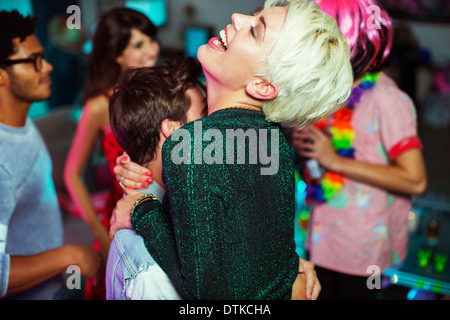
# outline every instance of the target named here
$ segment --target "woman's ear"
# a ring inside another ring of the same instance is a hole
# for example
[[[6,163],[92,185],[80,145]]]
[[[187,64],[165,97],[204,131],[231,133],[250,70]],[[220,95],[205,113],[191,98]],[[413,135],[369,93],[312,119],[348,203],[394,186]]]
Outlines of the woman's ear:
[[[179,121],[174,121],[168,118],[167,118],[163,120],[161,124],[161,132],[165,138],[169,137],[174,131],[181,127],[181,125]]]
[[[246,87],[246,92],[251,96],[256,99],[261,100],[271,100],[275,98],[278,94],[278,89],[272,84],[261,78],[257,77],[255,77],[253,81],[249,82]]]
[[[116,63],[123,68],[122,66],[124,61],[122,54],[121,56],[118,56],[115,60]]]

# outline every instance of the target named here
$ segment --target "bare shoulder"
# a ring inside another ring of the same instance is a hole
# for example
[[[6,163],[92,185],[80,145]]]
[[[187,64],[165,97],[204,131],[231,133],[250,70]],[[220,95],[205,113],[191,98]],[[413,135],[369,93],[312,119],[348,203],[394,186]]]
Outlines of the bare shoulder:
[[[102,95],[98,95],[87,100],[84,106],[84,109],[88,110],[89,112],[98,116],[108,116],[109,102],[106,96]]]

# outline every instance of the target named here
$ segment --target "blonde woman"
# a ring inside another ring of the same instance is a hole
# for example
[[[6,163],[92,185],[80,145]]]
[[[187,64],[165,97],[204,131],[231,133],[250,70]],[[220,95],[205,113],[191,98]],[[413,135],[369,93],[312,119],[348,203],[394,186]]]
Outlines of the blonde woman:
[[[221,33],[221,38],[212,38],[208,44],[199,48],[198,55],[207,80],[208,102],[208,117],[185,125],[166,140],[163,146],[163,178],[166,184],[166,195],[162,205],[151,197],[146,197],[134,190],[128,190],[129,195],[118,203],[110,235],[118,228],[130,226],[130,208],[132,225],[143,238],[150,253],[169,276],[182,296],[187,299],[285,299],[298,298],[297,286],[293,286],[298,274],[299,259],[295,252],[294,233],[294,168],[290,149],[279,124],[305,126],[333,112],[347,99],[353,83],[348,44],[333,19],[323,13],[315,3],[301,0],[288,1],[266,1],[264,9],[252,15],[233,14],[232,21]],[[131,173],[119,165],[116,173],[131,188],[136,187],[136,172]],[[250,137],[247,147],[229,148],[231,140],[242,138],[241,133]],[[258,150],[257,159],[251,150]]]

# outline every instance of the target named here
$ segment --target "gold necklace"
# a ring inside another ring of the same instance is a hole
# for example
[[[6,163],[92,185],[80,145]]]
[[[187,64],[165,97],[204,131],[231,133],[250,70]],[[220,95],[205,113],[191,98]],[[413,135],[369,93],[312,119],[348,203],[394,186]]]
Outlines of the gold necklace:
[[[227,109],[233,109],[231,108],[238,109],[243,109],[257,111],[262,111],[262,109],[254,106],[250,107],[242,106],[227,106],[229,107],[225,107],[218,110]]]

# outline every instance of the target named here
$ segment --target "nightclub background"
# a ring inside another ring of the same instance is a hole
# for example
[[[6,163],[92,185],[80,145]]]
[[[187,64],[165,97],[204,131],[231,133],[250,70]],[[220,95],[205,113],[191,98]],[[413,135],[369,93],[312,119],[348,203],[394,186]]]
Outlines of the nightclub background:
[[[406,262],[401,267],[384,271],[383,285],[391,288],[385,299],[428,300],[446,299],[450,294],[450,267],[447,260],[450,251],[450,0],[407,0],[391,1],[385,0],[381,2],[394,20],[394,43],[387,72],[414,101],[418,112],[419,134],[422,139],[428,177],[428,189],[423,195],[414,199],[414,204],[409,216],[410,228],[410,248]],[[262,6],[265,0],[40,0],[20,0],[10,1],[0,0],[0,9],[17,9],[22,13],[40,16],[36,33],[46,50],[46,59],[53,64],[52,80],[52,97],[46,101],[32,104],[29,117],[34,118],[43,135],[53,160],[55,182],[60,203],[64,213],[65,242],[91,245],[94,238],[82,221],[71,203],[63,182],[63,168],[81,110],[81,91],[85,78],[88,58],[91,48],[91,40],[99,15],[110,8],[124,6],[143,11],[159,28],[158,36],[162,46],[162,54],[175,52],[195,56],[198,47],[207,42],[211,36],[217,36],[220,30],[229,23],[233,12],[248,13]],[[86,179],[95,204],[102,207],[109,184],[105,160],[99,150],[92,158],[86,172]],[[301,243],[305,236],[308,216],[299,214],[298,219],[302,227],[296,234],[296,242]],[[78,28],[69,29],[65,23],[78,11],[80,20]],[[429,249],[444,259],[441,265],[431,258],[424,258],[424,252]]]

